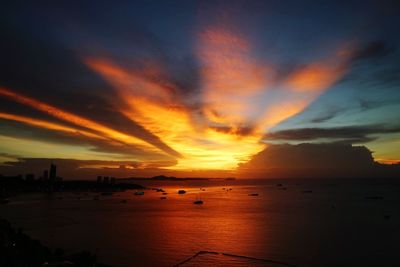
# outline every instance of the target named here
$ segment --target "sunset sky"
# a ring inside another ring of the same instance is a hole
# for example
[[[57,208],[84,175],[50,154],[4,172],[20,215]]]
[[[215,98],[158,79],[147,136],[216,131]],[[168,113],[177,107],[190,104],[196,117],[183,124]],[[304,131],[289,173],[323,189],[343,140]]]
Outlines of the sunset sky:
[[[350,159],[352,166],[373,163],[391,164],[400,162],[400,38],[398,33],[400,5],[394,1],[355,1],[345,4],[312,2],[251,1],[146,1],[142,3],[103,1],[55,1],[48,2],[4,4],[0,11],[0,69],[0,173],[16,173],[19,167],[43,168],[51,161],[84,173],[99,173],[99,168],[119,177],[150,175],[165,173],[180,176],[234,176],[241,171],[252,177],[251,170],[266,166],[272,168],[321,168],[325,163],[317,161],[322,157],[333,166]]]

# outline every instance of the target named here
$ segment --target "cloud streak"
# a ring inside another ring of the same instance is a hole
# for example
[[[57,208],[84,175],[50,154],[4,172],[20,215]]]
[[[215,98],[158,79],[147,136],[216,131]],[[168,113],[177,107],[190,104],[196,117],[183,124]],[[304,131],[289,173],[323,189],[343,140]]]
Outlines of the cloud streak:
[[[324,128],[304,128],[284,130],[272,132],[267,133],[264,137],[264,142],[273,141],[317,141],[323,139],[330,141],[342,141],[351,143],[355,143],[366,142],[371,141],[375,139],[377,135],[381,136],[383,134],[400,133],[400,127],[387,128],[382,125],[369,125],[367,126],[350,126],[346,127]]]
[[[41,111],[59,119],[94,131],[100,133],[104,137],[108,138],[112,140],[122,142],[127,144],[132,145],[138,146],[147,150],[154,150],[154,147],[142,140],[136,137],[125,134],[103,125],[88,119],[60,109],[45,103],[23,95],[14,92],[6,88],[0,88],[0,95],[4,96],[22,104],[29,106],[33,108]],[[13,119],[18,120],[17,116]],[[21,122],[21,117],[19,119]]]

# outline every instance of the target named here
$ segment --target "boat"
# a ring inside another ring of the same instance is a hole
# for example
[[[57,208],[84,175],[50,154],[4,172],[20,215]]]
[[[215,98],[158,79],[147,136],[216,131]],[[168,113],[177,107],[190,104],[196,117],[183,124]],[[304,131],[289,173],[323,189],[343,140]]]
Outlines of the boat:
[[[144,195],[144,192],[142,191],[138,191],[133,194],[139,196]]]
[[[178,194],[185,194],[187,192],[184,190],[178,190]]]
[[[165,197],[160,197],[160,199],[164,200],[168,198],[164,196]]]
[[[199,194],[196,198],[196,199],[193,203],[193,204],[200,205],[204,203],[201,199]]]
[[[259,194],[257,193],[253,193],[249,194],[249,196],[259,196]]]

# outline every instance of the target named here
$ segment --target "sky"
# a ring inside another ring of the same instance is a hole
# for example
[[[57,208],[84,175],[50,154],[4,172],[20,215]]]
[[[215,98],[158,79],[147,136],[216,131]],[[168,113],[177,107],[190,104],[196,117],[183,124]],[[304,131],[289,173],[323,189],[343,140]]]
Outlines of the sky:
[[[121,177],[153,175],[163,173],[180,176],[219,176],[263,177],[289,174],[291,170],[310,170],[303,175],[326,176],[332,168],[341,169],[336,175],[356,172],[360,175],[400,162],[400,57],[398,27],[400,23],[400,5],[394,1],[253,1],[77,1],[36,1],[32,3],[13,1],[4,4],[0,12],[0,172],[8,174],[31,170],[38,172],[52,161],[63,167],[64,174],[70,176],[89,176],[104,173]]]

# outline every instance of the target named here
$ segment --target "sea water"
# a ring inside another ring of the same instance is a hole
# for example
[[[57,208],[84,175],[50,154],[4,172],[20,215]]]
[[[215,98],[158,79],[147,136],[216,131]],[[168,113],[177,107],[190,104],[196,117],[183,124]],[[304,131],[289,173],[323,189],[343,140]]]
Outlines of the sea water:
[[[296,266],[400,266],[397,255],[400,242],[400,183],[394,180],[350,180],[346,179],[326,180],[221,180],[176,182],[172,181],[148,182],[139,181],[149,187],[163,188],[167,195],[151,190],[144,190],[144,196],[133,195],[135,191],[118,192],[109,197],[96,193],[78,193],[27,194],[14,197],[9,204],[0,206],[0,216],[9,220],[17,227],[23,227],[26,233],[52,248],[63,248],[68,254],[85,249],[97,254],[99,262],[116,266],[172,266],[183,263],[179,266],[282,266],[286,264]],[[204,204],[196,205],[192,203],[200,198]],[[177,194],[179,189],[185,189],[187,194]],[[207,251],[192,258],[198,251]],[[94,200],[94,196],[99,196],[99,200]],[[163,195],[168,199],[160,199]]]

